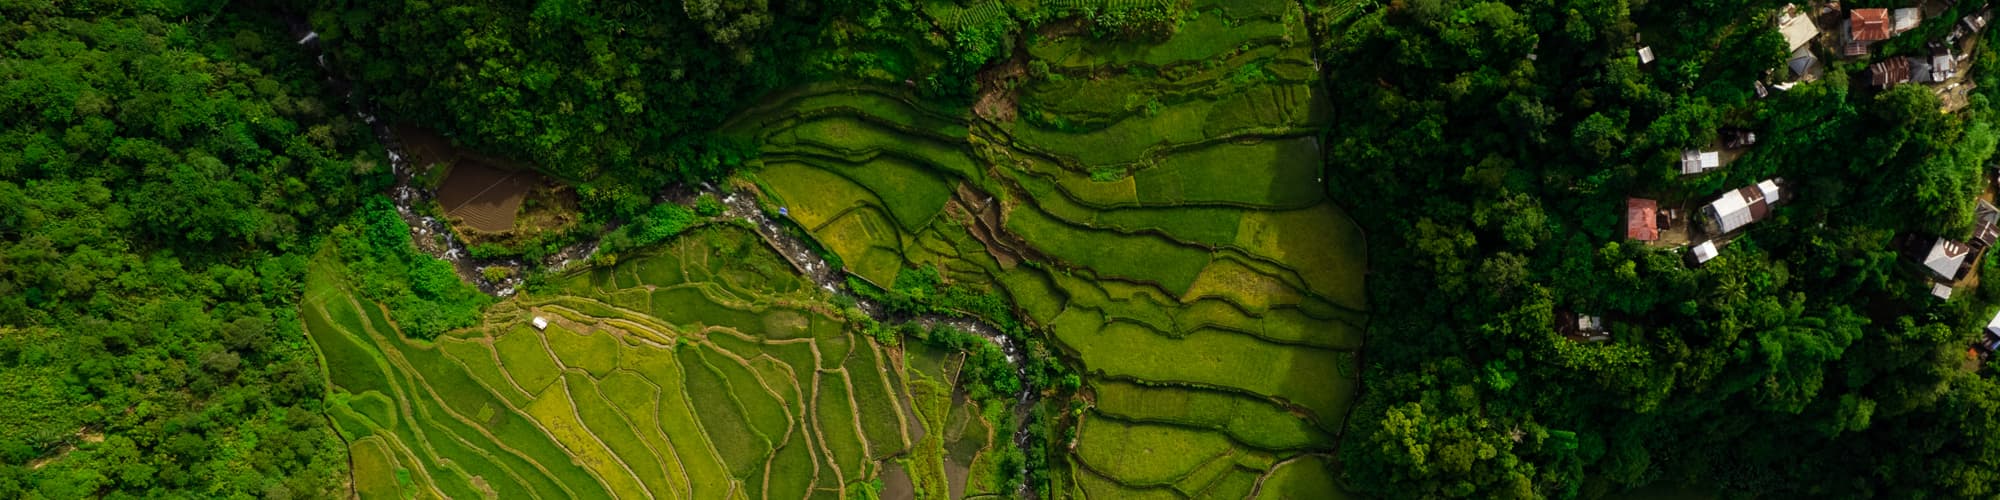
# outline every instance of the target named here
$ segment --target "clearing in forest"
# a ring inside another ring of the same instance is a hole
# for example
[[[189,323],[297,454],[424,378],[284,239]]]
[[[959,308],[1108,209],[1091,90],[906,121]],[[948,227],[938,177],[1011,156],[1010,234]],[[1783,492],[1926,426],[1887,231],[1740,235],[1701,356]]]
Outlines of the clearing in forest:
[[[480,231],[495,232],[507,231],[514,228],[516,214],[538,175],[531,172],[511,172],[499,169],[478,161],[462,160],[451,166],[438,190],[438,201],[445,215]]]

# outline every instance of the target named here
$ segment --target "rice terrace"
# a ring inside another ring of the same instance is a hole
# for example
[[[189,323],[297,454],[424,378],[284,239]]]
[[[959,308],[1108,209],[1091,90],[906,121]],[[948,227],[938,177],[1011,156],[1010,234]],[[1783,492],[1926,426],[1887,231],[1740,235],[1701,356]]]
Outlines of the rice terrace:
[[[1319,190],[1318,131],[1328,119],[1298,6],[1262,0],[1194,4],[1200,16],[1163,44],[1093,43],[1072,34],[1037,37],[1013,64],[1045,68],[1049,76],[983,99],[1010,105],[1003,120],[990,116],[999,107],[939,108],[886,85],[816,84],[779,91],[724,124],[723,133],[759,151],[731,189],[755,203],[705,220],[668,243],[569,271],[489,307],[475,324],[423,341],[409,339],[386,309],[359,297],[331,257],[318,258],[302,313],[328,369],[333,420],[352,452],[359,496],[477,498],[1005,498],[1023,495],[1100,498],[1341,498],[1333,449],[1358,386],[1366,258],[1361,230]],[[526,180],[475,161],[458,161],[438,191],[443,212],[483,231],[506,230],[501,214],[518,205]],[[1024,484],[1024,459],[1042,463],[1036,492]],[[927,317],[973,319],[980,336]],[[910,307],[913,292],[946,299]]]
[[[2000,498],[2000,278],[2000,157],[2000,34],[1993,0],[672,0],[176,1],[0,1],[0,498],[813,500]]]

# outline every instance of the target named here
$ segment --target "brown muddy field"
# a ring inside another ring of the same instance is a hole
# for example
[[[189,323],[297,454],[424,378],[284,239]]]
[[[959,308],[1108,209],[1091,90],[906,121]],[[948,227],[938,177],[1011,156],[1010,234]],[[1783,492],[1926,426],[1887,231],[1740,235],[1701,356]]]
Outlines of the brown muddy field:
[[[465,158],[452,165],[446,177],[438,188],[437,199],[444,214],[476,230],[490,232],[505,232],[514,228],[515,219],[525,197],[538,180],[533,172],[512,172],[496,168],[481,161]]]

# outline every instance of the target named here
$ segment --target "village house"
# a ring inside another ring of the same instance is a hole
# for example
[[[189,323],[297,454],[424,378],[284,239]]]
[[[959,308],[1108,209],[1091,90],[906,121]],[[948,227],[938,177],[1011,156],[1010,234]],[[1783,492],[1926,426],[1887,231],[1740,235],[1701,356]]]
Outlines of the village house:
[[[1694,264],[1699,265],[1704,264],[1718,256],[1719,252],[1718,248],[1713,240],[1705,241],[1690,248],[1689,257],[1693,259]]]
[[[1812,40],[1820,35],[1821,31],[1811,18],[1803,11],[1795,5],[1788,4],[1777,14],[1777,21],[1778,29],[1787,42],[1787,50],[1795,53],[1801,49],[1805,49]]]
[[[1976,360],[1990,357],[1996,349],[2000,349],[2000,313],[1996,313],[1986,326],[1980,339],[1976,340],[1973,345],[1968,351],[1968,356]]]
[[[1721,167],[1721,160],[1720,153],[1716,151],[1701,151],[1690,149],[1683,152],[1680,166],[1682,175],[1694,175],[1704,173]]]
[[[1920,8],[1912,7],[1908,8],[1901,8],[1893,10],[1891,14],[1891,36],[1899,35],[1918,27],[1921,23],[1923,16]]]
[[[1959,280],[1971,261],[1972,248],[1964,243],[1942,237],[1933,238],[1918,261],[1933,279],[1946,283],[1952,283]]]
[[[1948,43],[1955,43],[1959,40],[1981,31],[1988,23],[1991,13],[1991,7],[1964,16],[1959,22],[1955,24],[1953,29],[1946,37]]]
[[[1927,238],[1912,236],[1901,237],[1902,243],[1898,244],[1906,255],[1922,267],[1927,278],[1933,282],[1932,295],[1941,299],[1948,299],[1955,284],[1970,275],[1980,262],[1983,256],[2000,238],[2000,209],[1985,200],[1978,200],[1975,212],[1975,224],[1969,239],[1961,241],[1939,236]]]
[[[1718,236],[1734,232],[1752,223],[1768,218],[1774,205],[1782,201],[1780,186],[1781,179],[1771,179],[1749,186],[1726,192],[1714,201],[1703,207],[1703,227],[1710,236]]]
[[[1600,342],[1609,340],[1607,326],[1602,317],[1578,314],[1571,311],[1558,309],[1554,312],[1555,328],[1558,334],[1572,341],[1581,342]]]
[[[1892,35],[1892,27],[1888,9],[1878,8],[1853,9],[1846,22],[1847,26],[1843,54],[1848,57],[1864,56],[1868,54],[1872,45],[1877,42],[1889,39]]]
[[[545,318],[538,316],[533,317],[531,322],[532,326],[538,330],[546,330],[549,323]]]
[[[1870,65],[1871,83],[1876,88],[1886,89],[1898,84],[1910,82],[1911,68],[1910,59],[1905,57],[1893,57]]]
[[[1724,128],[1717,132],[1723,148],[1732,150],[1746,148],[1753,146],[1757,143],[1757,137],[1754,131],[1740,128]]]
[[[1626,214],[1626,235],[1629,240],[1648,242],[1657,241],[1660,237],[1658,204],[1656,200],[1636,198],[1628,198]]]

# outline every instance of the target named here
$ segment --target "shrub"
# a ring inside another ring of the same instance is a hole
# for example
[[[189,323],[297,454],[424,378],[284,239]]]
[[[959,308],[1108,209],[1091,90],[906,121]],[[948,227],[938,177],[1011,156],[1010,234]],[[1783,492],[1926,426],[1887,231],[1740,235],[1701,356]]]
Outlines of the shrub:
[[[697,214],[704,217],[714,217],[720,215],[724,212],[725,208],[719,200],[713,194],[702,194],[695,200],[694,209]]]

